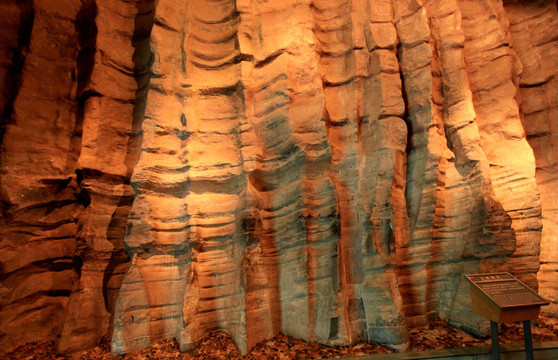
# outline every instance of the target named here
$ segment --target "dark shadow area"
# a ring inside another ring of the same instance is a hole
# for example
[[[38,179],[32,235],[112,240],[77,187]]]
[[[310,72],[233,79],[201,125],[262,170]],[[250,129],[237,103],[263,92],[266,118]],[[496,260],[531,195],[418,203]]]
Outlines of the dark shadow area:
[[[22,73],[27,52],[29,48],[34,19],[34,10],[31,0],[24,1],[22,0],[16,0],[15,4],[20,11],[19,18],[20,26],[17,32],[17,46],[12,55],[11,64],[7,69],[7,76],[2,88],[6,102],[0,110],[0,150],[2,147],[5,134],[7,129],[7,125],[14,123],[13,114],[15,101],[19,93],[22,81]],[[2,184],[0,178],[0,225],[10,222],[11,216],[8,211],[10,205],[8,199],[2,193]],[[2,171],[2,159],[0,156],[0,171]]]
[[[84,104],[85,99],[93,94],[88,93],[84,93],[90,83],[95,60],[96,44],[98,30],[95,21],[98,11],[97,6],[94,0],[85,0],[76,16],[74,27],[78,37],[78,42],[79,50],[76,62],[77,76],[77,98]]]

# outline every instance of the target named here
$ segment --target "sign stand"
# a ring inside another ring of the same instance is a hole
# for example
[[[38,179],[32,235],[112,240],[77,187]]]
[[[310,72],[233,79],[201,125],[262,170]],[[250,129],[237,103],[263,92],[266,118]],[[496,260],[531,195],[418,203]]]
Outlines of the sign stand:
[[[526,360],[532,360],[534,359],[533,352],[532,337],[531,332],[531,321],[523,321],[524,336],[525,348],[526,356]]]
[[[533,353],[531,329],[531,320],[536,319],[539,315],[541,306],[548,305],[549,303],[509,273],[494,273],[490,274],[478,274],[465,276],[471,285],[472,306],[475,313],[490,320],[491,325],[492,347],[492,360],[499,360],[498,322],[509,322],[522,321],[523,323],[526,360],[533,360]]]
[[[499,341],[498,324],[497,322],[490,320],[491,328],[492,351],[492,359],[495,360],[499,360],[500,356],[499,355]]]

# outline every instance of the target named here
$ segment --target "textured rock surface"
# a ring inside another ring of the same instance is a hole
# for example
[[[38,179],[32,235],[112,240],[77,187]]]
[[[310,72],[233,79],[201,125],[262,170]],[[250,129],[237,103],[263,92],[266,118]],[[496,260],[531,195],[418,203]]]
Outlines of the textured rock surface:
[[[408,326],[423,325],[435,316],[475,332],[485,332],[486,322],[471,314],[468,288],[461,275],[474,272],[510,271],[529,284],[553,301],[547,312],[556,313],[558,260],[552,249],[556,245],[554,124],[558,121],[557,34],[558,14],[552,1],[443,0],[292,0],[279,2],[240,0],[158,1],[72,0],[56,1],[1,1],[0,78],[1,89],[0,220],[0,349],[5,352],[27,341],[57,338],[59,351],[70,352],[93,346],[103,337],[112,337],[114,352],[135,350],[167,337],[177,338],[182,350],[190,349],[214,327],[227,331],[242,352],[279,333],[327,344],[345,344],[369,339],[402,350],[408,346]]]
[[[78,278],[75,265],[77,222],[81,207],[75,196],[79,191],[74,171],[81,144],[81,125],[75,99],[75,83],[72,77],[77,55],[74,22],[79,9],[78,4],[62,0],[55,9],[46,1],[28,2],[2,2],[2,18],[6,17],[7,33],[3,35],[11,42],[3,43],[2,57],[12,58],[13,63],[2,68],[3,90],[2,105],[2,145],[0,182],[2,201],[1,239],[0,252],[2,279],[1,290],[2,298],[0,318],[1,333],[0,348],[8,351],[14,344],[57,336],[65,315],[69,296]]]
[[[556,316],[558,312],[558,254],[555,250],[558,243],[556,212],[558,208],[556,193],[558,154],[556,150],[556,124],[558,124],[558,46],[558,19],[556,15],[556,4],[552,1],[538,1],[526,4],[510,1],[505,7],[510,23],[511,41],[520,60],[522,70],[518,80],[521,115],[529,143],[534,150],[536,161],[536,178],[541,194],[542,216],[541,266],[538,276],[540,293],[553,303],[544,310]]]

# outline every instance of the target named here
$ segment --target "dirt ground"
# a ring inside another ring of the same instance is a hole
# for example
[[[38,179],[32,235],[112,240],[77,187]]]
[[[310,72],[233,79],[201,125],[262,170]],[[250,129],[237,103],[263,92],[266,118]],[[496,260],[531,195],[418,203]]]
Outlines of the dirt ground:
[[[136,360],[159,359],[201,360],[220,359],[244,359],[248,360],[259,359],[317,359],[364,355],[382,353],[390,353],[394,351],[378,345],[370,343],[360,343],[353,346],[335,347],[330,347],[314,343],[309,343],[280,334],[275,338],[258,345],[247,355],[241,357],[229,336],[219,331],[213,331],[206,337],[195,351],[188,353],[181,353],[178,349],[178,342],[169,339],[164,340],[151,347],[138,351],[118,356],[110,354],[110,343],[107,341],[94,348],[87,351],[68,356],[56,354],[55,346],[53,342],[31,343],[19,347],[14,351],[5,355],[4,360]],[[417,351],[490,345],[490,338],[478,338],[453,327],[442,321],[434,321],[428,327],[411,329],[410,333],[411,341],[411,351]],[[558,341],[558,319],[541,316],[532,326],[533,342],[550,341]],[[523,331],[521,323],[505,323],[500,325],[500,343],[514,343],[523,341]]]

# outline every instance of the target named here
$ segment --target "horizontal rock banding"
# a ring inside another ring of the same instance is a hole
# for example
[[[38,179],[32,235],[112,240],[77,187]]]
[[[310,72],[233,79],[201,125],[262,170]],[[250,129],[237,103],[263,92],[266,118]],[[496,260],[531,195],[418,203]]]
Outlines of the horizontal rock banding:
[[[144,347],[163,337],[176,337],[184,351],[193,347],[210,329],[226,330],[243,353],[278,332],[334,346],[368,339],[402,350],[408,345],[407,328],[438,317],[477,332],[485,331],[479,318],[472,316],[463,274],[480,271],[511,271],[535,287],[542,221],[551,230],[552,201],[543,200],[542,216],[537,185],[551,199],[555,158],[546,148],[553,136],[555,69],[542,53],[555,51],[557,40],[532,29],[556,25],[556,9],[543,0],[531,7],[515,1],[498,1],[332,0],[270,2],[222,0],[117,2],[110,0],[66,1],[55,6],[42,1],[8,1],[2,5],[8,36],[1,38],[0,67],[2,123],[0,161],[2,325],[20,319],[2,330],[0,340],[6,350],[26,341],[60,336],[59,351],[72,352],[98,343],[101,338],[112,336],[114,353]],[[549,253],[553,239],[543,233],[543,270],[539,277],[542,293],[552,298],[554,259]],[[26,333],[12,331],[22,322],[30,324]],[[47,325],[47,316],[58,320]]]

